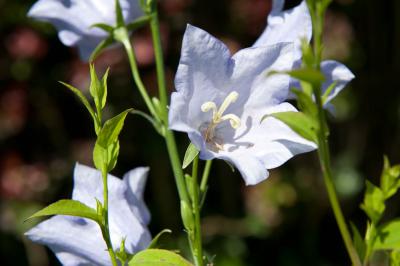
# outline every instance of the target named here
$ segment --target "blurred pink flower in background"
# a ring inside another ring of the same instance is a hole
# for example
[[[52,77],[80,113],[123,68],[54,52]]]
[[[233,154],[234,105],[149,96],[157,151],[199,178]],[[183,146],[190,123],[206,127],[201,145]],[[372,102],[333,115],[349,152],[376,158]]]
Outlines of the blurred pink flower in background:
[[[8,52],[12,57],[17,58],[28,58],[41,59],[47,54],[48,50],[48,45],[44,39],[35,31],[31,29],[27,28],[18,28],[8,36],[5,41],[5,46]]]

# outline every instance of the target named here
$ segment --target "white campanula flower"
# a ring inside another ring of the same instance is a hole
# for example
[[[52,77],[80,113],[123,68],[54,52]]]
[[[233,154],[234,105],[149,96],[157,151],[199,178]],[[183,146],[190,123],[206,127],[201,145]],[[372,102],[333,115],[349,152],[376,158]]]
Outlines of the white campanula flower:
[[[306,3],[304,0],[297,6],[283,12],[284,0],[274,0],[272,10],[267,19],[267,26],[262,34],[253,45],[255,47],[274,44],[282,42],[294,42],[295,50],[295,58],[293,67],[298,69],[301,65],[301,59],[302,55],[301,46],[301,39],[304,38],[309,42],[312,36],[312,23],[310,13]],[[353,73],[344,65],[336,61],[329,60],[321,62],[321,70],[325,76],[325,81],[322,85],[322,94],[326,91],[334,81],[335,85],[329,94],[325,102],[325,105],[336,96],[354,77]],[[297,81],[292,80],[291,86],[298,87],[300,86]]]
[[[148,167],[139,167],[125,174],[122,180],[111,175],[108,176],[109,198],[109,225],[111,241],[114,249],[119,249],[121,242],[125,237],[125,250],[131,254],[147,248],[151,240],[151,236],[147,228],[150,218],[149,212],[143,200],[143,192],[147,177]],[[52,250],[63,265],[71,266],[90,265],[112,265],[110,260],[105,241],[103,240],[100,228],[94,221],[85,218],[57,215],[39,224],[27,232],[26,236],[33,241],[47,246]],[[72,198],[96,209],[96,198],[102,202],[103,196],[103,189],[101,173],[89,167],[77,164],[74,173],[74,186]]]
[[[173,93],[169,110],[169,124],[171,129],[188,133],[190,140],[200,151],[200,158],[206,160],[216,158],[225,160],[233,164],[241,173],[247,184],[257,184],[268,177],[268,170],[279,166],[296,154],[309,151],[315,149],[315,144],[302,138],[279,120],[269,117],[261,123],[261,118],[266,114],[287,111],[297,111],[294,107],[288,103],[284,102],[288,94],[289,82],[289,77],[285,75],[266,75],[271,70],[281,71],[290,69],[293,64],[293,45],[289,43],[281,43],[269,46],[255,47],[241,50],[232,56],[227,47],[223,43],[199,28],[188,25],[184,35],[180,60],[175,80],[176,92]]]
[[[113,26],[116,22],[115,7],[115,0],[38,0],[31,8],[27,15],[36,19],[49,22],[57,28],[59,37],[62,43],[67,46],[77,46],[83,60],[88,60],[92,52],[101,41],[108,37],[108,33],[100,29],[91,26],[98,23],[102,23]],[[121,9],[126,23],[131,22],[140,16],[142,12],[137,0],[120,0]]]

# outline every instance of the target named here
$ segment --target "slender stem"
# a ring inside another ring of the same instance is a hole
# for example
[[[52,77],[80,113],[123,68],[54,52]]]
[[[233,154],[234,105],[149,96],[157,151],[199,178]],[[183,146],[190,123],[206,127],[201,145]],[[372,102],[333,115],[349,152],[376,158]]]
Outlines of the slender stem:
[[[172,131],[168,129],[167,89],[166,85],[164,64],[159,25],[157,9],[156,10],[156,6],[151,15],[150,27],[152,34],[155,56],[156,68],[157,76],[157,80],[159,88],[160,106],[161,120],[163,121],[165,128],[165,139],[176,183],[180,199],[190,203],[183,172],[181,166],[181,162],[178,153],[175,139],[174,135]]]
[[[158,115],[154,108],[154,107],[145,87],[141,79],[136,61],[134,52],[131,44],[127,30],[123,28],[118,31],[119,36],[119,40],[123,45],[127,53],[130,65],[133,78],[144,101],[152,116],[158,119]]]
[[[157,8],[155,5],[155,9],[151,15],[150,25],[152,36],[155,55],[157,79],[159,90],[159,96],[160,100],[161,108],[166,108],[168,103],[167,100],[167,91],[165,75],[163,54],[161,41],[161,37],[158,16]],[[168,121],[167,112],[168,111],[164,110],[162,119],[166,124]]]
[[[106,243],[108,252],[109,252],[110,258],[113,266],[118,266],[115,254],[112,246],[109,229],[108,214],[108,191],[107,172],[105,167],[103,170],[102,168],[103,189],[103,224],[101,225],[101,229],[103,237]]]
[[[203,195],[205,192],[207,186],[208,180],[209,175],[212,164],[212,160],[207,160],[205,166],[202,177],[200,187],[200,193]]]
[[[199,198],[198,175],[198,163],[199,159],[197,155],[196,157],[193,161],[192,168],[192,188],[193,194],[192,209],[194,214],[195,222],[195,232],[194,243],[195,251],[193,255],[195,262],[196,266],[203,266],[202,244],[201,231],[200,211],[199,202]]]
[[[355,249],[347,226],[341,209],[335,188],[333,181],[330,159],[330,155],[328,139],[328,131],[325,114],[321,94],[320,84],[312,86],[315,95],[316,103],[318,110],[319,131],[318,132],[318,152],[321,169],[323,174],[324,180],[328,195],[334,214],[337,223],[351,261],[354,266],[361,266],[360,259]],[[315,61],[314,62],[314,68],[320,70],[321,57],[322,39],[323,20],[324,10],[316,10],[316,5],[314,8],[310,8],[312,15],[313,29],[314,41],[313,45]]]

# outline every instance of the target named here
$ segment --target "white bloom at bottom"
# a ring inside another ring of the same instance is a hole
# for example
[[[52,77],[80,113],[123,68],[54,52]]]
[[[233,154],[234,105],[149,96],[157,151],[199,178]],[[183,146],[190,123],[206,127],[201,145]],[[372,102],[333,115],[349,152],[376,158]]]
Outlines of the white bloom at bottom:
[[[71,266],[92,265],[112,266],[106,245],[102,237],[100,227],[93,221],[85,218],[57,215],[43,222],[29,230],[25,235],[32,241],[48,246],[52,250],[63,265]],[[114,250],[119,249],[121,242],[125,237],[125,250],[132,254],[146,248],[152,239],[147,227],[150,219],[149,212],[143,200],[143,192],[147,176],[148,168],[141,167],[132,170],[125,174],[122,180],[111,175],[108,176],[109,198],[109,224],[111,240]],[[101,173],[97,170],[76,163],[74,174],[74,186],[72,199],[80,201],[92,208],[96,208],[96,198],[103,202],[103,189]]]

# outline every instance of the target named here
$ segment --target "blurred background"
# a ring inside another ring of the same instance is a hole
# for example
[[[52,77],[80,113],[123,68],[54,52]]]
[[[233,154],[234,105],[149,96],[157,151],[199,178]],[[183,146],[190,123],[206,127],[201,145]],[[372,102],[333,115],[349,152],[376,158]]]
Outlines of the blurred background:
[[[35,224],[22,221],[39,208],[62,198],[69,198],[72,190],[72,173],[75,161],[92,166],[91,156],[95,138],[91,121],[86,111],[73,95],[56,81],[60,80],[71,84],[88,94],[88,65],[80,61],[76,49],[65,47],[59,42],[55,29],[49,24],[32,21],[25,16],[34,0],[0,1],[0,257],[1,265],[30,265],[34,266],[59,265],[57,259],[45,247],[36,245],[24,238],[23,233]],[[377,184],[380,173],[384,154],[388,155],[392,163],[400,163],[400,91],[398,79],[400,74],[400,1],[348,0],[334,0],[326,16],[324,57],[344,62],[356,74],[356,79],[335,99],[336,117],[331,117],[331,146],[336,185],[346,217],[364,231],[366,218],[359,206],[364,188],[364,178]],[[205,249],[217,266],[270,265],[350,265],[329,204],[315,153],[297,156],[280,168],[272,171],[268,180],[256,186],[246,187],[241,177],[222,162],[215,162],[211,173],[209,194],[203,210],[203,228]],[[266,25],[266,17],[271,7],[271,0],[160,0],[160,6],[162,35],[170,90],[174,90],[173,79],[179,58],[182,36],[187,22],[199,26],[224,41],[233,52],[252,45]],[[154,235],[164,228],[173,229],[173,235],[164,237],[162,244],[164,248],[187,250],[186,237],[180,222],[178,199],[163,140],[155,133],[150,125],[140,117],[129,116],[121,138],[121,153],[118,165],[113,174],[119,176],[134,167],[148,165],[151,169],[145,197],[152,214],[151,230]],[[97,70],[102,74],[107,67],[111,67],[107,113],[111,115],[129,107],[146,110],[131,78],[128,64],[122,49],[118,47],[102,54],[96,61]],[[156,95],[154,60],[149,29],[145,28],[133,34],[133,42],[145,83],[151,94]],[[400,215],[400,197],[391,199],[385,220]],[[188,144],[186,135],[177,135],[182,156]],[[287,0],[286,9],[294,6],[301,1]]]

